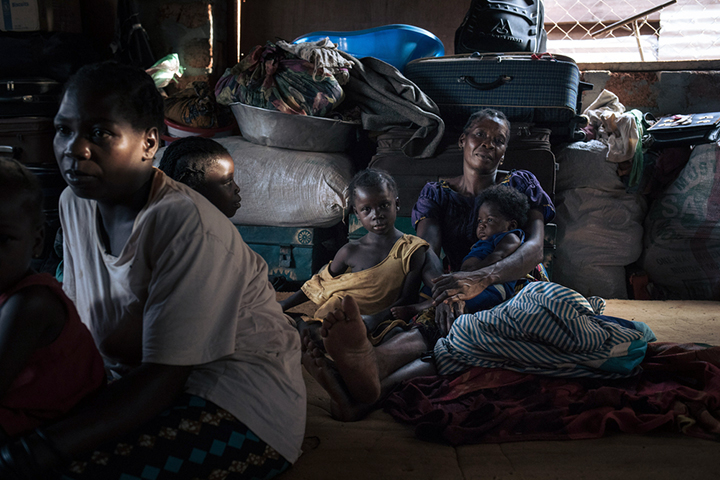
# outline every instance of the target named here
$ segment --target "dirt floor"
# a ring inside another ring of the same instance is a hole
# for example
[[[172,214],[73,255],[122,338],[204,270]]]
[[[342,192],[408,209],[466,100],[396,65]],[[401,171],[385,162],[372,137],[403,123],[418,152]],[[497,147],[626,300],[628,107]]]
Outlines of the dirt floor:
[[[415,438],[410,428],[395,421],[385,412],[376,411],[360,422],[344,423],[333,420],[329,414],[329,397],[315,381],[305,374],[308,391],[308,417],[304,453],[291,470],[281,476],[282,480],[448,479],[511,480],[614,480],[641,479],[664,480],[701,480],[720,479],[720,441],[708,441],[676,434],[633,435],[617,434],[591,440],[521,442],[454,447],[444,444],[423,442]],[[648,323],[660,341],[684,343],[689,342],[720,344],[720,303],[695,301],[647,301],[609,300],[604,314]],[[315,308],[310,304],[304,304],[294,310],[310,314]],[[278,298],[284,298],[289,294],[279,293]]]

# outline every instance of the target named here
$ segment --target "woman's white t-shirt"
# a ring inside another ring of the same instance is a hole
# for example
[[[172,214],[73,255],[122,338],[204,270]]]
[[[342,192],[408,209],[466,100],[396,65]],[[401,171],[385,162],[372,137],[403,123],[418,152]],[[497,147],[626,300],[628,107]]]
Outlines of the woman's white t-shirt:
[[[301,368],[299,335],[276,301],[265,261],[247,246],[232,223],[200,194],[156,170],[149,200],[135,220],[131,235],[118,257],[107,254],[99,237],[97,203],[93,200],[78,198],[69,187],[60,197],[61,221],[64,234],[64,290],[76,305],[81,318],[90,330],[109,370],[121,374],[144,362],[171,365],[194,365],[185,388],[187,392],[208,400],[227,410],[288,460],[294,462],[299,455],[305,427],[306,393]]]

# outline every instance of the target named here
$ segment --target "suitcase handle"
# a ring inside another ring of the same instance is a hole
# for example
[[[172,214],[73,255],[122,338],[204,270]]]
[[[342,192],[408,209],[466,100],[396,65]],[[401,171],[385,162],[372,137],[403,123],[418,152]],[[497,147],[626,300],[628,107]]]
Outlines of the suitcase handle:
[[[53,95],[21,95],[23,96],[0,97],[0,102],[7,103],[19,102],[26,103],[49,102],[58,102],[59,104],[58,98],[60,97]]]
[[[457,79],[459,83],[466,83],[470,86],[478,90],[491,90],[501,86],[511,81],[513,77],[506,75],[499,75],[495,81],[488,83],[479,83],[475,81],[472,77],[466,76],[461,76]]]
[[[0,145],[0,155],[8,155],[15,159],[19,159],[21,152],[22,154],[22,150],[20,147],[16,147],[5,145]]]

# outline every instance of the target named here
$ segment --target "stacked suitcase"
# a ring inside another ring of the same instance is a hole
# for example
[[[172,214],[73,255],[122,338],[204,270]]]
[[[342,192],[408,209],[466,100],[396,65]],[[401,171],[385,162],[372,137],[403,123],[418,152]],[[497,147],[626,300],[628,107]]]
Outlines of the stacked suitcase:
[[[58,260],[52,253],[55,235],[59,227],[58,202],[60,194],[66,185],[59,171],[53,152],[53,143],[54,133],[53,118],[58,109],[62,90],[61,84],[51,79],[32,78],[30,79],[0,79],[0,156],[13,158],[21,162],[38,177],[43,188],[44,202],[43,207],[46,219],[45,248],[41,258],[34,262],[34,267],[39,270],[54,272],[54,267]]]
[[[582,91],[593,88],[591,84],[580,82],[580,73],[576,63],[571,58],[559,55],[520,53],[478,53],[414,60],[405,67],[405,75],[430,97],[438,106],[446,126],[461,128],[472,113],[482,108],[492,108],[502,111],[513,124],[518,122],[551,129],[554,143],[583,139],[578,129],[584,126],[584,119],[579,115]]]

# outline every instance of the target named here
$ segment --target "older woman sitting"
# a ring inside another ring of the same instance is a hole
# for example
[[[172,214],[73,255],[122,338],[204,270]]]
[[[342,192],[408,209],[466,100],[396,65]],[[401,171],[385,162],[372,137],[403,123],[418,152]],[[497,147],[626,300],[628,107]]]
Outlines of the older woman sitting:
[[[483,109],[473,114],[469,119],[459,140],[459,145],[463,152],[463,172],[461,176],[428,183],[423,189],[413,210],[412,217],[418,236],[426,240],[437,254],[443,249],[447,258],[451,272],[436,279],[433,288],[433,297],[436,304],[469,299],[479,294],[489,286],[523,278],[541,262],[543,256],[544,224],[554,218],[555,210],[554,205],[533,174],[527,171],[513,171],[506,175],[498,175],[498,169],[504,158],[510,135],[509,122],[503,113],[492,109]],[[477,215],[480,201],[479,195],[488,187],[499,183],[508,184],[527,196],[531,209],[524,227],[525,241],[514,253],[496,263],[471,272],[460,272],[460,265],[476,240]]]

